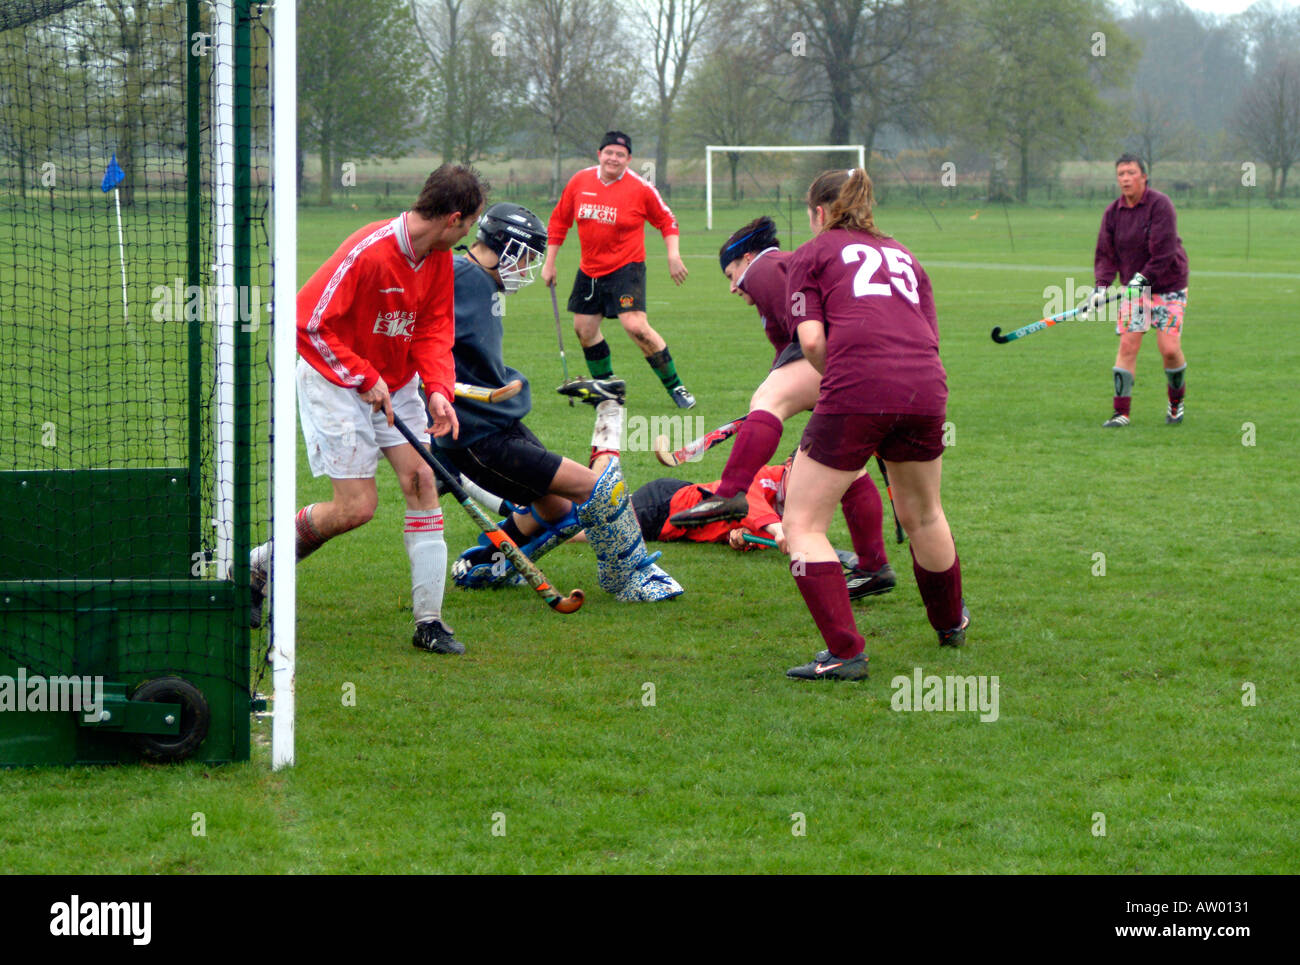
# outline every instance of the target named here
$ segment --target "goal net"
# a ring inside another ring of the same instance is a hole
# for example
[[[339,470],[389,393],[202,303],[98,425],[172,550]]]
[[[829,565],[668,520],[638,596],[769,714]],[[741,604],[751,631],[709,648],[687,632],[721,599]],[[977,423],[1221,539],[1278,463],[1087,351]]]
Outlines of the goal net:
[[[0,396],[6,400],[0,426],[0,764],[67,763],[195,756],[206,761],[249,758],[250,655],[264,646],[249,630],[248,549],[268,536],[270,320],[269,9],[246,0],[17,0],[0,7]],[[99,681],[98,712],[6,713],[5,680],[58,678],[91,694]]]

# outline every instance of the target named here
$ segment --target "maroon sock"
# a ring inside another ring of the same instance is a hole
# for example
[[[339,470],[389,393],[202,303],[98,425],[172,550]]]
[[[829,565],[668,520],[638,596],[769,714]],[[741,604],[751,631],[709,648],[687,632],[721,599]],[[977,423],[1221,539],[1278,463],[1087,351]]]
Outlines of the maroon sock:
[[[1176,404],[1181,403],[1185,395],[1186,390],[1185,383],[1176,389],[1171,386],[1167,387],[1168,398],[1170,402]]]
[[[1130,416],[1131,396],[1116,396],[1114,399],[1114,411],[1119,414],[1126,416]]]
[[[315,504],[301,508],[295,517],[296,533],[296,559],[301,560],[308,556],[326,542],[327,538],[321,535],[314,525],[311,518],[311,512]]]
[[[858,568],[872,574],[888,563],[882,531],[883,510],[881,498],[874,482],[868,475],[863,475],[852,483],[840,501],[849,531],[854,552],[858,555]]]
[[[864,638],[857,631],[843,570],[839,562],[819,562],[803,564],[803,574],[795,573],[800,561],[792,561],[791,570],[799,590],[824,640],[834,656],[847,659],[862,653],[865,648]]]
[[[774,414],[765,410],[756,410],[749,413],[737,434],[730,454],[726,463],[716,495],[726,498],[746,491],[761,468],[766,465],[776,451],[781,439],[783,424]]]
[[[962,590],[959,558],[955,558],[951,568],[942,572],[935,572],[924,569],[916,560],[913,552],[913,569],[919,590],[932,626],[939,631],[950,630],[959,626],[962,620]]]

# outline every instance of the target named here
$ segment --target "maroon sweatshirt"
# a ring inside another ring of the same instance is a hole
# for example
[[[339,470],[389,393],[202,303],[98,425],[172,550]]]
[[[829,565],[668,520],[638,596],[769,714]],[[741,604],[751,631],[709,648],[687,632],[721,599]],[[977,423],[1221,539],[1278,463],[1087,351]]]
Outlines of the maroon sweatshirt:
[[[1154,293],[1160,294],[1184,290],[1188,284],[1188,258],[1177,233],[1175,210],[1171,200],[1162,193],[1148,186],[1135,206],[1127,207],[1122,195],[1108,206],[1103,215],[1095,253],[1094,279],[1098,287],[1108,286],[1118,273],[1121,284],[1127,284],[1134,274],[1141,272]]]

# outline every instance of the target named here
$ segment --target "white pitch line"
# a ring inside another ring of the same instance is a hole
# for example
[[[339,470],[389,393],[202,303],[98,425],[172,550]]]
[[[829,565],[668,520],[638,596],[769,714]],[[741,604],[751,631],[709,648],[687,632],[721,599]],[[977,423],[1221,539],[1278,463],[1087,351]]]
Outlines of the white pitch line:
[[[940,268],[966,270],[1027,271],[1036,271],[1071,274],[1090,274],[1090,269],[1082,269],[1078,266],[1043,265],[932,260],[925,260],[922,265],[927,268]],[[1300,273],[1276,272],[1254,272],[1201,269],[1193,268],[1190,272],[1191,277],[1212,277],[1250,279],[1271,279],[1300,280]],[[687,255],[683,258],[717,260],[713,255]]]

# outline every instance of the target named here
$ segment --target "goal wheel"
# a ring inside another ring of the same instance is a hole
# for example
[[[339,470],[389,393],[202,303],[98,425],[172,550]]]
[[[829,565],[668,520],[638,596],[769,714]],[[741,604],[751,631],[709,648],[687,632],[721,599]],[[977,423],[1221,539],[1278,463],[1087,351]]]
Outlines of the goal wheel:
[[[161,762],[177,762],[189,757],[201,744],[206,737],[211,719],[211,713],[207,700],[199,689],[185,679],[174,676],[166,676],[146,681],[134,690],[130,698],[136,701],[177,703],[181,704],[181,717],[178,735],[137,734],[132,737],[138,751],[146,758]]]

